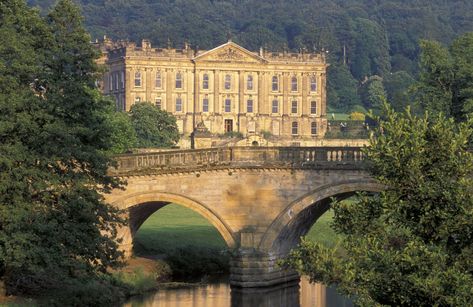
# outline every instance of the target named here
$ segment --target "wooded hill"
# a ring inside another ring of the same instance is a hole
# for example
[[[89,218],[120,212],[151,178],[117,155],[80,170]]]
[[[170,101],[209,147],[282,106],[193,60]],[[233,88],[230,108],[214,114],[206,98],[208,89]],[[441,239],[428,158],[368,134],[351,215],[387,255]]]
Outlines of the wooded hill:
[[[406,103],[406,88],[416,79],[420,39],[436,40],[448,45],[458,35],[473,30],[473,1],[467,0],[275,0],[268,1],[252,0],[76,0],[82,7],[86,25],[94,38],[106,35],[114,39],[127,39],[138,42],[143,38],[150,38],[154,45],[166,46],[169,39],[176,48],[187,41],[201,49],[212,48],[226,41],[228,32],[232,34],[233,40],[251,50],[258,50],[262,45],[272,51],[287,48],[294,51],[304,48],[309,51],[325,49],[330,51],[329,92],[329,104],[331,108],[350,110],[356,105],[362,104],[366,107],[373,107],[368,96],[369,87],[374,81],[374,92],[384,93],[394,105]],[[29,0],[30,5],[39,6],[43,9],[53,4],[55,0]]]

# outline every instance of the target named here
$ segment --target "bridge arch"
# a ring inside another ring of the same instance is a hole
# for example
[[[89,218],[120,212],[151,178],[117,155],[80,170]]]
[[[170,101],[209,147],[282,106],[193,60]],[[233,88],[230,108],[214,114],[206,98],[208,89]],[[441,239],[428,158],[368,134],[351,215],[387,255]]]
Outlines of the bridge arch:
[[[278,216],[271,224],[262,239],[258,249],[267,251],[271,254],[276,255],[285,255],[300,242],[300,237],[306,235],[312,226],[330,207],[331,198],[334,197],[340,200],[348,198],[354,195],[358,192],[380,192],[384,190],[385,186],[371,179],[359,180],[346,181],[325,185],[317,188],[289,204]]]
[[[141,226],[154,212],[171,203],[174,203],[190,209],[198,213],[206,219],[217,229],[229,248],[236,247],[236,241],[233,233],[229,227],[222,218],[204,204],[193,199],[182,195],[157,191],[147,191],[127,195],[110,203],[120,209],[128,211],[129,217],[129,224],[126,229],[118,236],[123,240],[121,244],[126,254],[131,253],[133,239],[135,234]]]

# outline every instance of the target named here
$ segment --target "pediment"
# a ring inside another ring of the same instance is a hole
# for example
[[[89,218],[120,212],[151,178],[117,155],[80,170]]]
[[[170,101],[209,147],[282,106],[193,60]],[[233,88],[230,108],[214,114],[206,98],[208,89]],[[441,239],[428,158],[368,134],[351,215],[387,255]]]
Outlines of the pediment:
[[[223,62],[252,63],[262,63],[266,61],[263,58],[256,54],[232,42],[227,42],[227,43],[213,49],[205,52],[199,55],[194,58],[195,61]]]

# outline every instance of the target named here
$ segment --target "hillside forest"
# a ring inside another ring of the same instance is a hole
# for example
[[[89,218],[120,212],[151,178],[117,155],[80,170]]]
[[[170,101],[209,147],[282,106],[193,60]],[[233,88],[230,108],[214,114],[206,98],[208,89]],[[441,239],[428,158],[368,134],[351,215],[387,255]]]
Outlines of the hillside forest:
[[[473,31],[473,1],[463,0],[276,0],[269,1],[251,0],[75,0],[82,10],[87,28],[95,39],[106,35],[113,39],[125,39],[138,42],[147,37],[155,46],[167,46],[169,42],[175,47],[180,47],[187,41],[195,48],[209,49],[225,42],[230,33],[234,41],[251,50],[258,50],[263,47],[271,51],[284,50],[309,52],[322,50],[329,53],[328,90],[329,110],[348,112],[376,108],[385,98],[398,110],[409,104],[413,104],[413,99],[408,90],[419,76],[420,40],[435,40],[446,46],[463,33]],[[55,0],[28,0],[29,4],[44,10],[54,4]]]

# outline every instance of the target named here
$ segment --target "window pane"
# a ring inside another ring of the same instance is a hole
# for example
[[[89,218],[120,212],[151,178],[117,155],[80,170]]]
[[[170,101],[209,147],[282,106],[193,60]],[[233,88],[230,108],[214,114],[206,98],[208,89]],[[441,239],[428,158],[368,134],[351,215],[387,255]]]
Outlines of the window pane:
[[[162,105],[161,98],[156,98],[155,104],[156,102],[156,107],[161,110],[162,109]]]
[[[176,97],[176,112],[181,112],[182,110],[182,99],[178,97],[177,99]]]
[[[312,114],[316,114],[317,112],[317,105],[316,101],[311,101],[311,106],[310,113]]]
[[[297,91],[298,89],[298,84],[297,77],[292,77],[291,82],[291,91]]]
[[[204,74],[203,77],[203,81],[202,88],[204,89],[208,89],[209,87],[209,78],[207,74]]]
[[[224,88],[227,90],[230,90],[231,88],[231,77],[230,75],[226,75],[225,78]]]
[[[176,76],[176,82],[175,87],[178,88],[182,88],[182,77],[181,73],[177,73]]]
[[[315,92],[316,92],[317,88],[317,86],[316,77],[311,77],[310,87],[310,91]]]
[[[135,75],[135,87],[141,87],[141,74],[140,72],[136,72]]]
[[[225,99],[225,112],[231,112],[231,100],[229,99]]]
[[[272,102],[272,113],[276,113],[280,112],[278,110],[278,100],[276,99],[275,98]]]
[[[249,113],[253,113],[253,100],[249,99],[251,100],[247,100],[247,112]]]
[[[292,131],[291,131],[293,135],[297,135],[298,133],[298,124],[297,122],[293,122],[292,125]]]
[[[203,101],[203,112],[208,112],[209,110],[209,100],[208,98],[204,98]]]
[[[155,86],[156,88],[160,88],[162,87],[161,76],[161,72],[157,72],[156,75]]]
[[[250,75],[249,74],[247,81],[247,90],[253,90],[253,77]]]
[[[277,76],[273,76],[272,79],[272,91],[278,91],[278,78]]]
[[[292,101],[291,109],[291,113],[295,113],[294,114],[298,112],[298,102],[296,101]]]
[[[317,133],[317,126],[316,122],[312,122],[311,125],[311,133],[312,135],[316,135]]]

